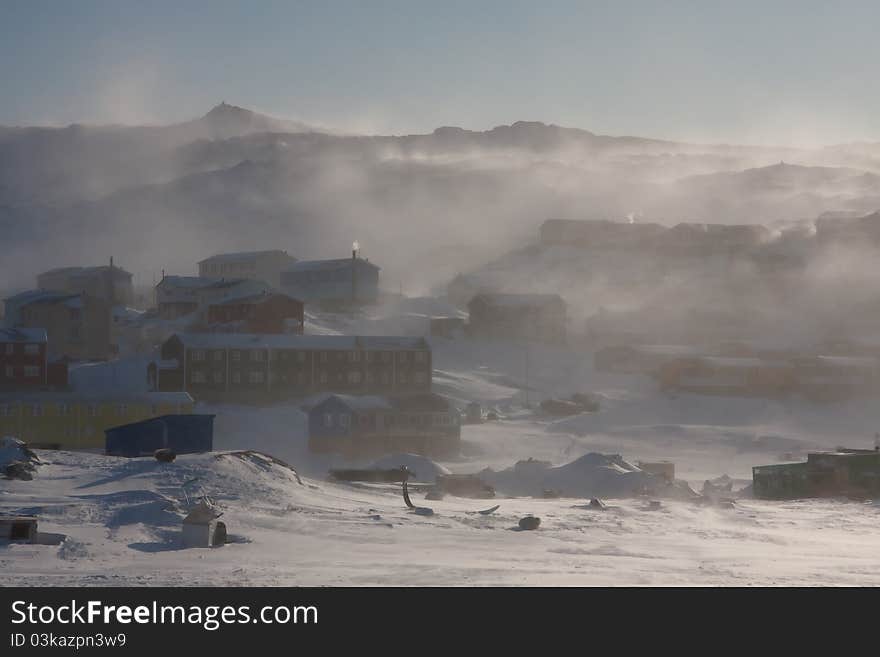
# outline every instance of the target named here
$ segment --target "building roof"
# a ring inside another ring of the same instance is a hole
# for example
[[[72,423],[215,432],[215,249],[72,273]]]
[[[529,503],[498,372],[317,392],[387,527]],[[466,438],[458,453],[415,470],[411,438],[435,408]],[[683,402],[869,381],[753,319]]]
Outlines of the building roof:
[[[276,297],[285,297],[295,302],[302,303],[302,301],[286,294],[266,291],[262,293],[248,293],[221,300],[210,305],[214,306],[227,305],[250,304],[257,304],[264,303],[269,300]]]
[[[288,255],[286,251],[276,249],[274,250],[248,251],[223,253],[214,255],[200,261],[197,264],[243,261],[252,259],[268,255],[282,255],[294,259],[293,257]]]
[[[87,276],[91,276],[105,273],[110,269],[110,265],[101,265],[97,266],[78,266],[62,267],[49,270],[38,275],[38,277],[50,275]],[[131,278],[133,274],[114,264],[113,269],[114,275],[127,278]]]
[[[422,337],[402,336],[371,336],[325,335],[273,334],[211,333],[186,333],[176,334],[169,339],[177,338],[188,348],[209,348],[219,349],[223,348],[242,349],[262,348],[277,349],[326,349],[330,350],[349,349],[383,350],[400,349],[428,349],[427,343]]]
[[[193,403],[193,398],[186,392],[179,391],[171,392],[136,392],[110,391],[104,392],[94,391],[49,392],[28,391],[24,392],[0,392],[0,403],[22,402],[27,403],[68,403],[85,402],[98,403],[102,402],[171,404],[176,403]]]
[[[22,307],[38,303],[50,304],[64,302],[72,307],[81,306],[82,304],[81,294],[77,293],[62,292],[38,289],[26,291],[5,299],[5,302],[16,304]]]
[[[330,395],[314,406],[312,410],[320,409],[322,405],[332,399],[337,400],[354,411],[394,410],[415,412],[438,411],[449,411],[452,407],[451,402],[446,398],[436,393],[420,393],[409,395],[379,396],[375,395],[357,395],[335,394]]]
[[[479,293],[468,304],[480,301],[489,305],[511,307],[540,307],[557,304],[566,304],[558,294],[516,294],[494,293]]]
[[[0,328],[0,342],[5,343],[15,342],[16,343],[43,343],[47,342],[47,333],[45,329],[39,328]]]
[[[350,268],[352,262],[351,258],[303,261],[296,263],[285,269],[285,272],[326,271]],[[364,265],[379,270],[379,267],[365,259],[357,258],[358,265]]]

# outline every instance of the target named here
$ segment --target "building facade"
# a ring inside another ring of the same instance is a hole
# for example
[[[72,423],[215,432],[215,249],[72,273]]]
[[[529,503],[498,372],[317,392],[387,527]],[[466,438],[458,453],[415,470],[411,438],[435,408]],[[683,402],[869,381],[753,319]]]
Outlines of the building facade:
[[[0,390],[23,390],[44,387],[49,385],[47,333],[44,329],[30,328],[14,329],[0,328]]]
[[[566,338],[567,311],[565,302],[556,294],[478,294],[469,303],[469,332],[475,336],[497,338],[532,340],[554,343],[563,343]]]
[[[192,413],[194,404],[192,397],[184,392],[158,393],[146,393],[138,395],[55,393],[32,392],[28,393],[0,393],[0,435],[11,435],[33,446],[43,446],[67,449],[86,448],[103,448],[105,444],[104,431],[109,428],[164,415]]]
[[[281,286],[286,293],[307,303],[329,304],[374,303],[379,299],[379,267],[365,259],[359,258],[309,261],[300,261],[281,273]]]
[[[148,378],[153,388],[160,391],[185,390],[198,399],[210,399],[258,402],[304,396],[320,392],[333,392],[353,394],[400,394],[431,391],[432,363],[430,346],[420,337],[211,333],[207,334],[176,334],[162,344],[159,360],[148,366]]]
[[[207,311],[207,325],[212,330],[247,333],[293,333],[302,334],[304,329],[304,303],[285,294],[265,293],[228,299],[208,306]]]
[[[54,269],[37,275],[37,287],[43,290],[74,293],[84,293],[93,297],[101,299],[112,305],[130,305],[134,302],[133,274],[113,264],[107,266],[81,267],[67,267]]]
[[[273,286],[279,286],[281,273],[296,262],[296,258],[292,257],[282,250],[265,250],[267,251],[237,252],[218,254],[198,262],[199,276],[205,278],[241,278],[265,281]]]
[[[105,360],[111,356],[111,306],[103,299],[86,294],[76,294],[38,290],[20,294],[6,300],[7,314],[7,325],[14,328],[44,328],[47,334],[49,359],[86,360]]]
[[[332,395],[309,410],[309,450],[319,453],[335,452],[350,455],[362,455],[404,452],[438,456],[457,453],[460,448],[460,413],[446,398],[433,393],[399,396],[366,396]]]

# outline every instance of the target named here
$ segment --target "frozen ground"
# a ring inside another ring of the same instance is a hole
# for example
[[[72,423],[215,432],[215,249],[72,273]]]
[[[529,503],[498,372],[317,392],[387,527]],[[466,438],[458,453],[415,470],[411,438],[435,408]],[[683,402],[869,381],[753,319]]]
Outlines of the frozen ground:
[[[172,465],[148,459],[126,460],[85,453],[39,452],[44,461],[32,481],[0,481],[0,510],[39,513],[41,531],[67,534],[63,545],[0,545],[0,568],[6,584],[39,585],[139,584],[280,585],[522,585],[795,585],[880,585],[880,504],[827,499],[777,503],[740,498],[732,509],[664,500],[660,509],[651,510],[644,499],[610,499],[608,511],[587,510],[584,499],[499,498],[492,502],[452,497],[428,502],[417,492],[414,503],[433,507],[436,514],[428,518],[410,513],[394,487],[341,485],[325,481],[327,468],[343,462],[307,454],[305,416],[294,404],[262,408],[201,404],[199,411],[216,413],[216,450],[255,449],[274,455],[296,467],[303,484],[287,468],[259,459],[214,454],[182,456]],[[592,371],[590,355],[573,349],[530,347],[528,355],[517,345],[466,340],[434,340],[435,389],[460,401],[480,400],[500,413],[501,421],[463,427],[464,455],[441,464],[454,472],[475,472],[487,466],[499,471],[528,456],[561,465],[592,451],[620,453],[628,460],[672,459],[678,475],[699,489],[705,479],[728,473],[740,487],[749,482],[751,466],[800,456],[808,449],[844,445],[867,448],[880,424],[876,405],[868,402],[815,406],[799,400],[774,402],[692,396],[665,397],[641,377],[603,375]],[[176,543],[187,497],[209,493],[220,504],[233,541],[222,548],[181,550]],[[545,419],[524,405],[549,396],[584,391],[602,396],[601,411],[564,419]],[[124,380],[126,367],[118,364],[112,377],[96,366],[77,377],[83,387]],[[540,530],[516,532],[517,519],[529,513],[542,517]],[[371,317],[343,328],[368,333]],[[498,502],[500,509],[488,517],[473,512]],[[321,319],[315,325],[326,332],[341,328]]]

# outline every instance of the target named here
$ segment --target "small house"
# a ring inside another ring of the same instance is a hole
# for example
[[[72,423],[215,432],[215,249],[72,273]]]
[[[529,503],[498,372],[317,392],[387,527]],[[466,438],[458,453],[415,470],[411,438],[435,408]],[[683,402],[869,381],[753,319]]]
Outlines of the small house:
[[[788,361],[746,357],[701,356],[696,358],[678,358],[663,364],[660,368],[658,375],[661,387],[666,390],[676,390],[701,394],[771,397],[786,395],[792,391],[793,381],[793,369]]]
[[[460,413],[446,398],[434,393],[424,393],[401,396],[370,396],[332,395],[310,409],[308,417],[310,450],[317,453],[336,452],[352,455],[406,452],[427,455],[445,455],[457,453],[460,447]]]
[[[468,304],[469,316],[468,328],[471,335],[483,337],[534,340],[553,343],[563,343],[566,337],[567,309],[566,304],[560,296],[555,294],[496,294],[485,293],[476,295]]]
[[[107,455],[130,457],[151,456],[159,449],[169,449],[178,454],[198,453],[212,451],[213,447],[213,421],[215,416],[211,414],[191,414],[164,415],[136,422],[105,429],[105,451]]]
[[[223,514],[205,500],[201,500],[182,521],[182,534],[181,541],[184,548],[211,547],[215,542],[215,536],[217,532],[218,518]]]

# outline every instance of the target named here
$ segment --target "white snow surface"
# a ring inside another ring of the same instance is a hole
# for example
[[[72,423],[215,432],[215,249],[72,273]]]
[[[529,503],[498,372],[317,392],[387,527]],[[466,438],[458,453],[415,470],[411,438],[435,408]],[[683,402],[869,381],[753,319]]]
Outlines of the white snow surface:
[[[396,485],[333,483],[325,478],[330,467],[367,467],[377,459],[356,462],[308,453],[304,399],[266,407],[197,404],[197,411],[215,413],[215,453],[180,456],[171,464],[77,452],[37,451],[43,463],[31,481],[0,481],[0,513],[37,513],[40,531],[67,534],[61,546],[0,544],[0,569],[9,585],[880,585],[880,503],[831,499],[782,502],[738,499],[732,509],[664,498],[659,509],[651,509],[646,498],[608,496],[606,511],[589,510],[584,482],[590,453],[619,454],[626,462],[672,460],[677,474],[699,491],[703,481],[728,473],[737,490],[750,482],[752,465],[802,458],[809,449],[871,446],[880,418],[873,400],[817,405],[797,398],[777,401],[662,394],[643,376],[595,373],[591,354],[576,348],[528,346],[512,343],[432,338],[436,390],[463,405],[475,399],[499,414],[500,420],[462,426],[463,454],[437,464],[453,473],[476,473],[488,467],[498,474],[529,457],[549,462],[552,477],[506,481],[493,502],[448,496],[428,503],[417,486],[411,493],[415,504],[433,507],[435,516],[417,516],[407,509]],[[211,496],[222,510],[231,541],[221,548],[179,549],[180,520],[201,494]],[[83,367],[75,376],[77,390],[104,387],[143,389],[141,364]],[[544,417],[533,410],[541,399],[587,391],[601,398],[600,411],[560,419]],[[326,334],[347,332],[369,335],[371,325],[386,331],[395,319],[378,311],[353,318],[312,315],[309,322]],[[518,519],[531,513],[543,519],[537,532],[516,532]],[[574,497],[540,499],[536,488],[572,488]],[[297,471],[259,455],[234,455],[231,450],[258,450],[289,463]],[[379,461],[389,467],[407,464],[402,455]],[[500,509],[487,517],[474,512],[497,503]]]

